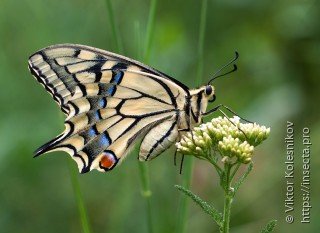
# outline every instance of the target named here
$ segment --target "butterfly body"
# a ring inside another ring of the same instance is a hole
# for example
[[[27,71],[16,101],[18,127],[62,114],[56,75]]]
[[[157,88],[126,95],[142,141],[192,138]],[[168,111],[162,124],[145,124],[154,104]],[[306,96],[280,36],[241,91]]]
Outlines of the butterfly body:
[[[132,59],[109,52],[87,46],[71,44],[62,44],[48,47],[33,54],[29,60],[29,68],[31,72],[52,96],[66,115],[65,126],[65,131],[55,138],[36,150],[36,156],[50,151],[63,150],[70,154],[77,163],[81,173],[96,169],[100,171],[107,171],[113,169],[125,156],[137,140],[143,138],[140,146],[139,155],[139,160],[149,160],[157,156],[172,145],[177,139],[180,131],[189,131],[196,124],[201,122],[202,115],[206,110],[209,99],[214,95],[214,88],[210,85],[204,86],[198,89],[191,90],[180,82],[152,68]]]

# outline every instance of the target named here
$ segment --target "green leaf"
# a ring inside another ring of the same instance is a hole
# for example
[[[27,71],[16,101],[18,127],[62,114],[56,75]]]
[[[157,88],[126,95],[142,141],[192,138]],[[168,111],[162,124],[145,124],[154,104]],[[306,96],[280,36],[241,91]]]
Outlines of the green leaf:
[[[208,204],[199,197],[191,192],[191,191],[179,185],[175,185],[176,188],[182,192],[187,196],[188,196],[197,204],[203,209],[203,211],[212,217],[219,227],[222,227],[223,221],[222,216],[223,215],[216,210],[216,209]]]
[[[277,220],[273,220],[269,222],[261,231],[261,233],[267,233],[272,232],[277,223]]]
[[[244,175],[240,178],[238,182],[235,183],[234,188],[234,193],[238,192],[237,191],[245,180],[249,174],[252,170],[253,166],[253,162],[251,162],[248,167],[247,170]]]

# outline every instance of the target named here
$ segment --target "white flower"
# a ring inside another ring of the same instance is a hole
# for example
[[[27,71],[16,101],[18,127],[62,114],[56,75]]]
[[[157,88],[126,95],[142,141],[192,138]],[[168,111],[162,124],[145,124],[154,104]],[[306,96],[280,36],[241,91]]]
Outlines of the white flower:
[[[216,152],[218,151],[221,155],[223,162],[232,162],[249,163],[254,150],[254,147],[262,143],[262,141],[266,140],[270,132],[270,128],[266,128],[265,126],[261,126],[255,123],[240,123],[240,117],[235,116],[229,119],[225,117],[224,118],[220,117],[212,119],[211,122],[206,123],[194,128],[192,133],[189,132],[181,138],[180,142],[176,143],[177,151],[186,155],[192,155],[206,159],[211,155],[212,151]]]

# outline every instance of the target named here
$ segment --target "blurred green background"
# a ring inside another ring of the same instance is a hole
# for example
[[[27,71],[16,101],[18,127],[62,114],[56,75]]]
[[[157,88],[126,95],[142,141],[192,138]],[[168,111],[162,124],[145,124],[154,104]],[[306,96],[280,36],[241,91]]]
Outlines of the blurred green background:
[[[234,56],[235,49],[239,52],[238,71],[215,81],[217,100],[211,107],[219,103],[227,105],[243,117],[271,127],[271,137],[257,148],[254,158],[255,168],[236,197],[232,211],[231,224],[233,233],[257,232],[271,219],[279,219],[275,232],[316,232],[320,227],[320,223],[317,219],[320,213],[319,162],[320,149],[316,144],[320,138],[319,109],[318,105],[319,95],[320,16],[319,1],[287,0],[274,1],[234,0],[208,0],[204,56],[203,85],[212,74]],[[37,159],[32,159],[32,152],[41,145],[60,133],[63,128],[63,120],[60,116],[58,107],[42,87],[36,82],[27,69],[27,60],[30,54],[46,46],[61,43],[80,43],[116,52],[116,47],[113,41],[107,8],[104,0],[89,1],[79,0],[56,1],[40,0],[25,1],[21,0],[0,0],[0,106],[0,232],[81,232],[82,228],[70,177],[67,154],[55,152]],[[145,203],[141,195],[141,185],[136,151],[132,151],[125,163],[108,173],[93,172],[79,176],[80,186],[87,210],[92,232],[147,232]],[[198,44],[201,1],[181,1],[163,0],[158,2],[150,55],[148,64],[174,77],[190,87],[196,87],[195,80],[198,59]],[[173,165],[173,148],[148,164],[152,193],[152,218],[155,232],[174,232],[180,193],[174,188],[174,184],[180,184],[184,174],[179,175],[179,168]],[[127,1],[112,1],[116,21],[123,46],[123,54],[137,59],[137,46],[135,40],[135,25],[139,24],[141,41],[145,37],[150,1],[145,0]],[[286,187],[285,168],[286,145],[284,141],[287,119],[295,124],[295,208],[293,214],[296,219],[292,225],[285,222],[285,209],[284,204]],[[222,192],[213,169],[204,161],[195,161],[191,190],[219,209],[223,206]],[[302,127],[310,127],[312,144],[311,156],[311,224],[301,224],[301,198],[300,183],[302,179]],[[214,222],[192,202],[188,219],[187,232],[219,232]]]

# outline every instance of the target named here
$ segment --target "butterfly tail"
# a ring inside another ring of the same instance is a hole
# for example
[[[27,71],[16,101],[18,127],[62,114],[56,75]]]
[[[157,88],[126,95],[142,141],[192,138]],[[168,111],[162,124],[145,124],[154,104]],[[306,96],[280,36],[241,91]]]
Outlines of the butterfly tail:
[[[62,139],[60,138],[65,134],[61,134],[59,135],[53,139],[43,145],[37,149],[33,152],[34,156],[34,158],[51,151],[54,150],[56,145],[61,142]]]

